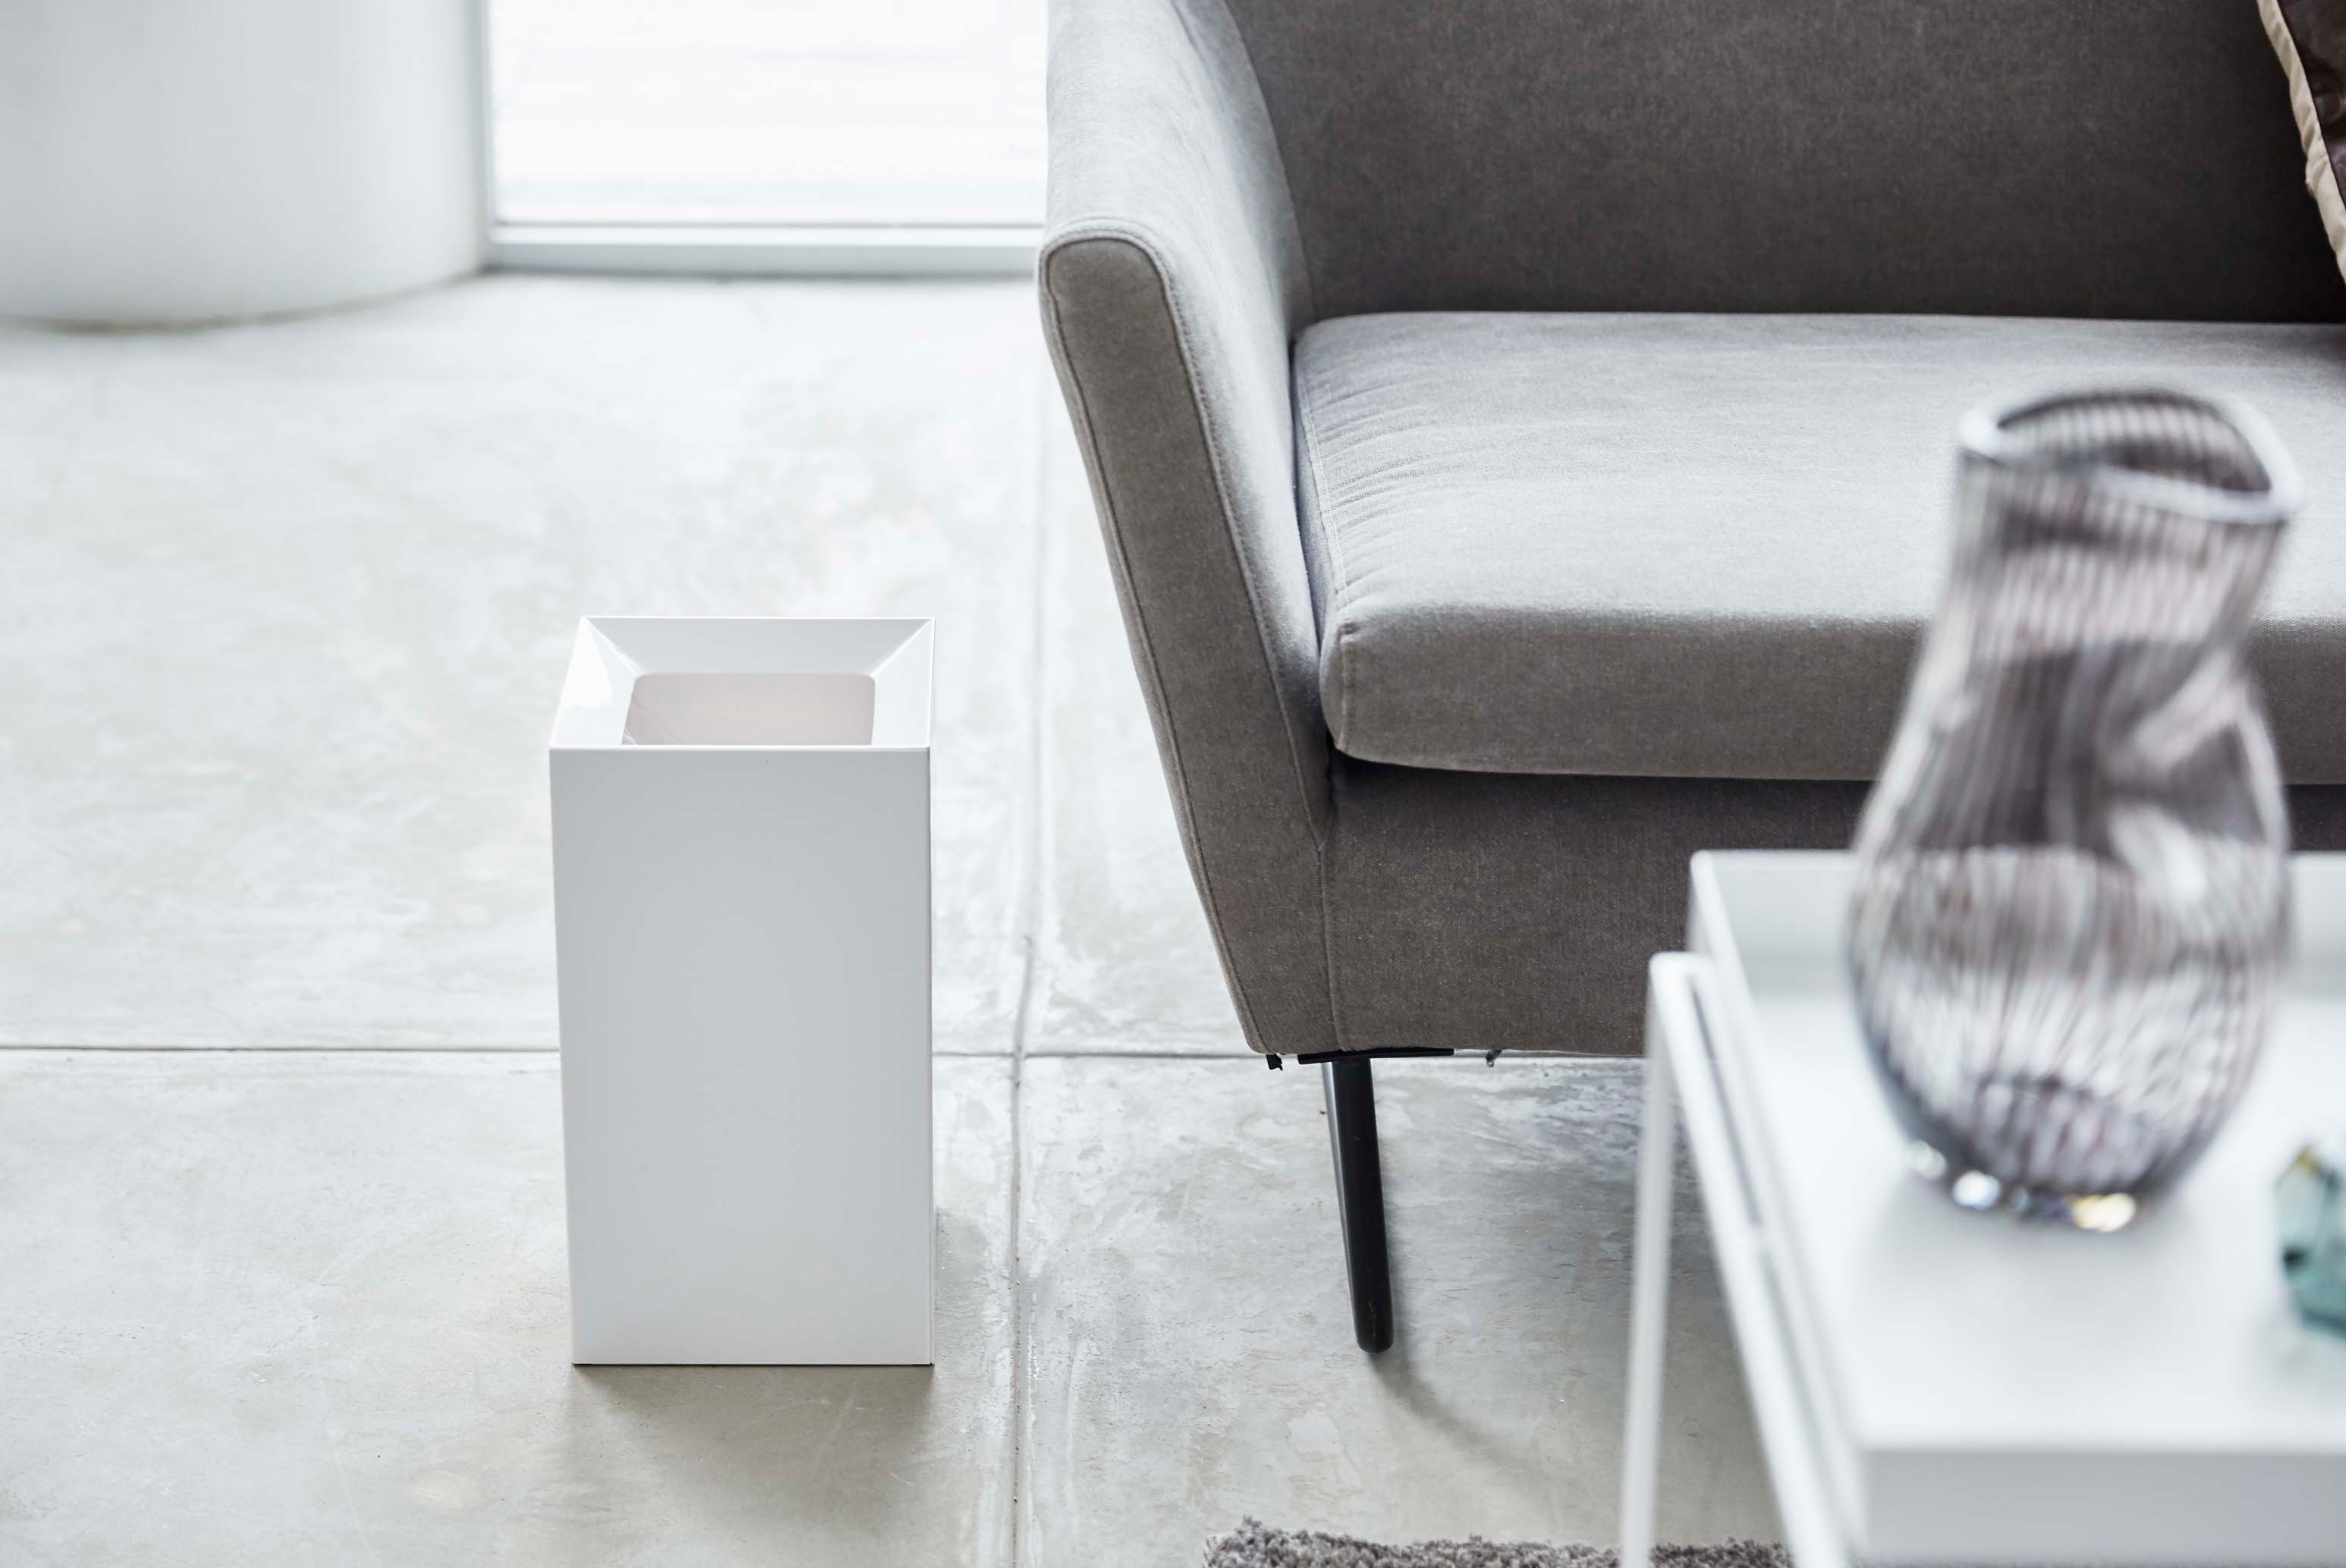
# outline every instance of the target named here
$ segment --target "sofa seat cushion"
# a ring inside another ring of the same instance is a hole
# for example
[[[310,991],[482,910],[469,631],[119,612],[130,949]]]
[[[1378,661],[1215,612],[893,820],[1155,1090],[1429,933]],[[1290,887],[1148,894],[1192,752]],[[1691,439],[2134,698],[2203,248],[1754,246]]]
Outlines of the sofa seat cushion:
[[[2292,782],[2346,783],[2346,327],[1946,317],[1426,313],[1339,318],[1310,328],[1296,345],[1300,501],[1321,642],[1321,693],[1334,745],[1362,760],[1474,771],[1837,780],[1871,779],[1902,708],[1910,664],[1949,564],[1953,429],[1972,404],[2013,392],[2091,383],[2167,384],[2242,396],[2266,413],[2302,470],[2307,503],[2278,565],[2252,649]]]

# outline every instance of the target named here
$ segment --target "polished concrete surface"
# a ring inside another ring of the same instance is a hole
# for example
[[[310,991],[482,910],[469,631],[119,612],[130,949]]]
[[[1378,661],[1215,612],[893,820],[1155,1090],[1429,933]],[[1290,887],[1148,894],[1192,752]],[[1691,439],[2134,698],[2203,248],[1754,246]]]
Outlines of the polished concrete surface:
[[[1635,1063],[1473,1061],[1380,1069],[1402,1338],[1376,1362],[1351,1349],[1316,1077],[1268,1072],[1242,1046],[1182,862],[1083,487],[1022,286],[491,280],[351,315],[194,334],[68,337],[0,328],[0,1563],[1184,1563],[1240,1516],[1395,1538],[1465,1533],[1609,1542],[1627,1318]],[[933,613],[940,623],[936,824],[940,1358],[936,1369],[571,1369],[566,1360],[543,743],[574,617],[593,613]],[[1763,1474],[1707,1257],[1681,1248],[1662,1524],[1678,1540],[1773,1532]]]

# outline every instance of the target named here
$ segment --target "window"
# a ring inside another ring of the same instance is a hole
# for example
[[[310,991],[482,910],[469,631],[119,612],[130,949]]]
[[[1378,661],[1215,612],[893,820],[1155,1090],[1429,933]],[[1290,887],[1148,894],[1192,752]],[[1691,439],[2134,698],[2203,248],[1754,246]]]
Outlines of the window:
[[[655,244],[662,229],[754,227],[776,231],[875,227],[923,230],[995,229],[1025,236],[1042,219],[1044,0],[489,0],[495,217],[503,240],[574,225],[636,229]]]

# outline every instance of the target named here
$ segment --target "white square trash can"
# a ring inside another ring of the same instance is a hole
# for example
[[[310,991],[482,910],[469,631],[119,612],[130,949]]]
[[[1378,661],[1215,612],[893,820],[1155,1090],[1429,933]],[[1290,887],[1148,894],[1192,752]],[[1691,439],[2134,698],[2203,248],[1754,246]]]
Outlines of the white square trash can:
[[[549,749],[574,1360],[580,1363],[929,1363],[932,1359],[930,746],[933,632],[929,620],[587,618],[577,634]]]

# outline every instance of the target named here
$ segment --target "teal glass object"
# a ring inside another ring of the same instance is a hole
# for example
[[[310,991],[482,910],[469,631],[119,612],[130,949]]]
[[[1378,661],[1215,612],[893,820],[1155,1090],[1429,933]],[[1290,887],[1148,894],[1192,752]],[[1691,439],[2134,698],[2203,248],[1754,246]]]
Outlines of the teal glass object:
[[[2276,1183],[2275,1195],[2283,1273],[2299,1311],[2308,1321],[2346,1334],[2346,1135],[2319,1145],[2308,1145],[2286,1167]]]

